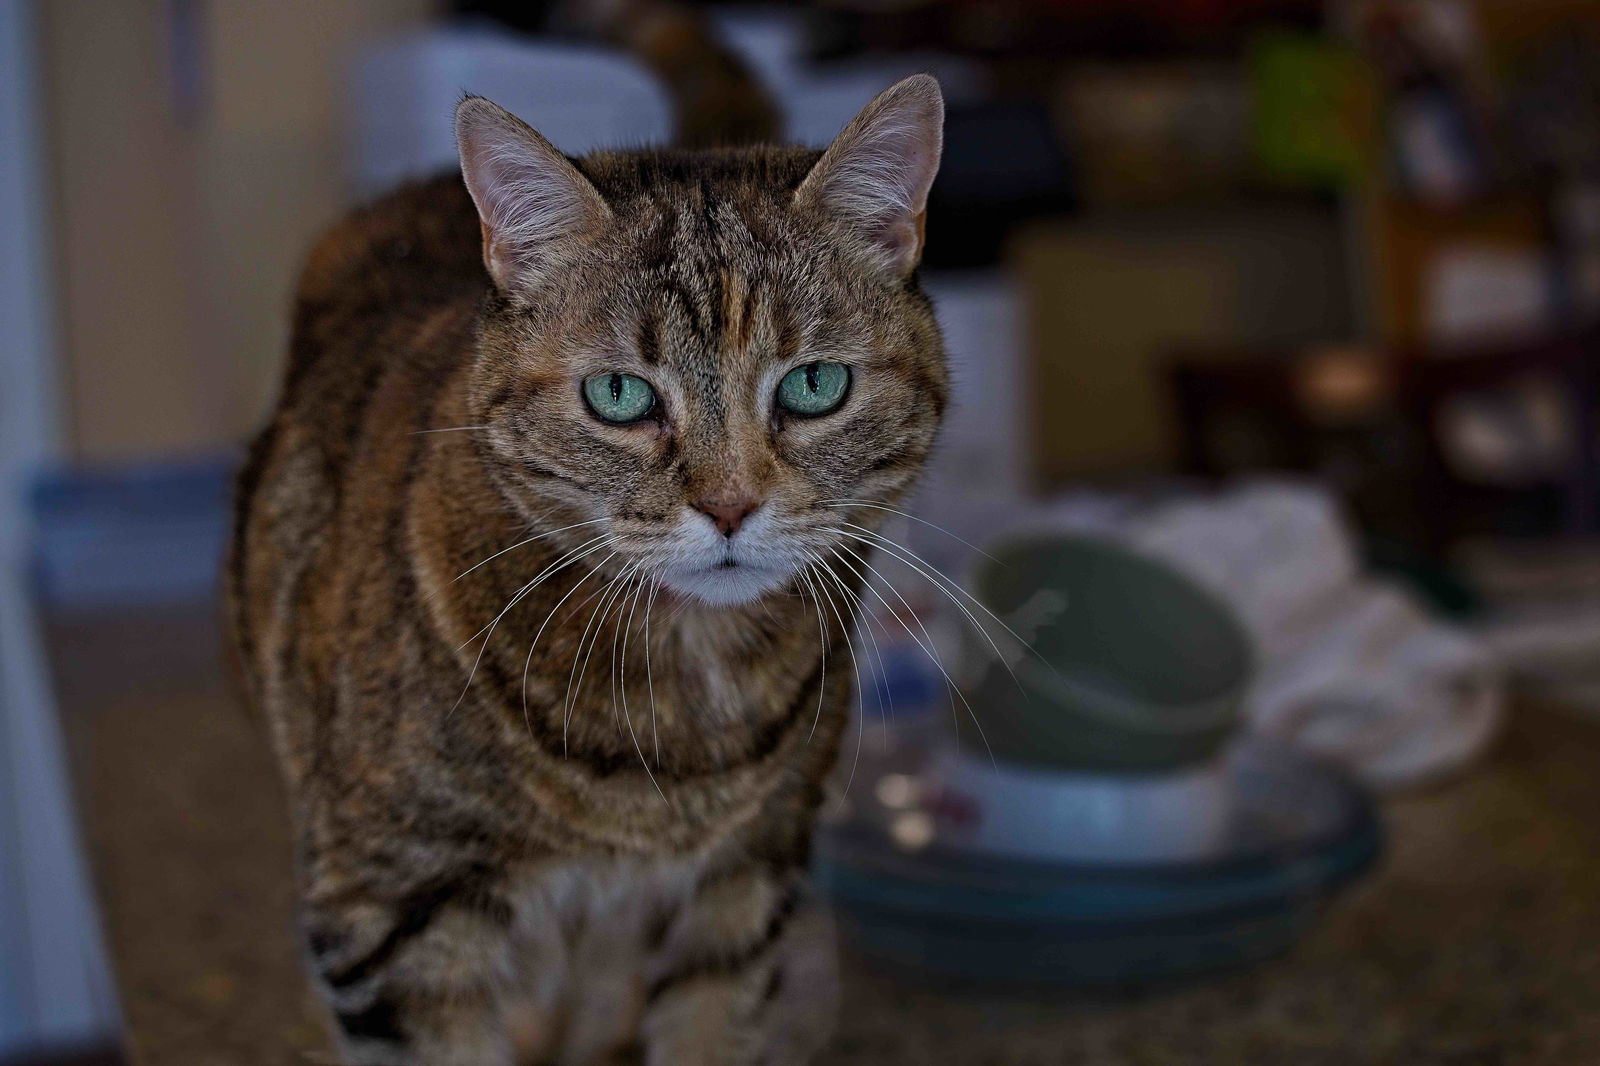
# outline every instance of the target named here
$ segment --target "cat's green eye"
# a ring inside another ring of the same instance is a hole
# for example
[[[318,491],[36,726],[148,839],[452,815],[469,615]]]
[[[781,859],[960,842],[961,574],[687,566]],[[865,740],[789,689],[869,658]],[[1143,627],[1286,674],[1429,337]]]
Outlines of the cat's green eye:
[[[630,374],[611,372],[592,375],[583,381],[584,396],[592,411],[604,421],[620,424],[634,422],[649,414],[655,406],[656,396],[651,386],[641,378]]]
[[[827,414],[838,408],[844,399],[851,381],[851,371],[846,365],[832,362],[816,362],[795,368],[785,375],[778,385],[777,399],[780,406],[787,411],[803,417],[814,417]]]

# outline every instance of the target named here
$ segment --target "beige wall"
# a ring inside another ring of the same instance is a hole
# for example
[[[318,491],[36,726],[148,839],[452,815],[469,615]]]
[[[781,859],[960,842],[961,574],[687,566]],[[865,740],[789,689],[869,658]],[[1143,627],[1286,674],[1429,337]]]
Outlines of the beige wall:
[[[1046,485],[1085,479],[1143,476],[1171,472],[1179,460],[1169,363],[1179,353],[1219,349],[1245,355],[1349,341],[1353,326],[1339,221],[1327,210],[1284,203],[1114,212],[1079,219],[1036,223],[1019,234],[1011,249],[1024,294],[1026,326],[1033,354],[1030,422],[1035,450],[1034,467]]]
[[[266,412],[284,350],[293,275],[310,241],[346,204],[342,146],[345,62],[361,39],[422,21],[432,7],[430,0],[217,0],[198,4],[200,92],[192,115],[179,114],[173,72],[170,0],[69,0],[42,4],[41,53],[48,97],[66,415],[75,456],[86,461],[114,461],[213,449],[237,442]]]

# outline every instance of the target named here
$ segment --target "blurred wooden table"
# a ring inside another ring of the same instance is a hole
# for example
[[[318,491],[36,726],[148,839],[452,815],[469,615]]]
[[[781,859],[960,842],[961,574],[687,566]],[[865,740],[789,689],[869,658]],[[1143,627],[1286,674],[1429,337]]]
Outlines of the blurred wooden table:
[[[1492,760],[1459,780],[1387,804],[1391,852],[1379,872],[1344,900],[1293,955],[1245,972],[1142,996],[1012,995],[910,988],[865,969],[846,949],[846,1005],[830,1066],[897,1064],[1147,1066],[1159,1064],[1350,1064],[1571,1066],[1600,1062],[1600,726],[1525,707]],[[237,703],[223,669],[214,608],[55,622],[51,640],[77,785],[135,1063],[145,1066],[285,1066],[324,1061],[321,1033],[297,964],[281,793],[262,734]]]

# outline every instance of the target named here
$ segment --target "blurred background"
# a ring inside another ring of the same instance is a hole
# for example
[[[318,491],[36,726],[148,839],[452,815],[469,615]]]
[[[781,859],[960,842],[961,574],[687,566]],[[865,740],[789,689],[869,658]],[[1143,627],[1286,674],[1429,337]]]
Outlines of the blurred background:
[[[818,5],[477,0],[0,0],[0,1063],[192,1064],[321,1062],[322,1037],[297,967],[282,796],[261,734],[239,705],[224,662],[215,597],[232,468],[276,392],[297,265],[321,228],[397,181],[454,165],[450,112],[464,90],[507,105],[568,152],[778,128],[785,139],[823,145],[880,89],[915,70],[937,73],[949,99],[945,161],[930,206],[924,274],[952,349],[957,403],[921,496],[887,527],[857,635],[863,709],[826,817],[818,874],[840,911],[847,991],[832,1063],[1584,1063],[1600,1055],[1600,423],[1600,0],[834,0]]]

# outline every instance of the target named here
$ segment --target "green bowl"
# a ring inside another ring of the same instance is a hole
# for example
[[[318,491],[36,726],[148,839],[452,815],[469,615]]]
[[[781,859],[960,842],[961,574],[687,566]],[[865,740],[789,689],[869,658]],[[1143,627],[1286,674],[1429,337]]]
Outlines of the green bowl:
[[[983,561],[975,576],[974,595],[1030,644],[1007,672],[983,642],[991,662],[967,697],[982,727],[982,739],[969,718],[960,722],[962,746],[986,744],[996,759],[1039,767],[1112,772],[1162,772],[1209,761],[1239,727],[1244,699],[1252,674],[1252,648],[1242,625],[1226,603],[1172,567],[1099,538],[1054,533],[1006,542]]]

